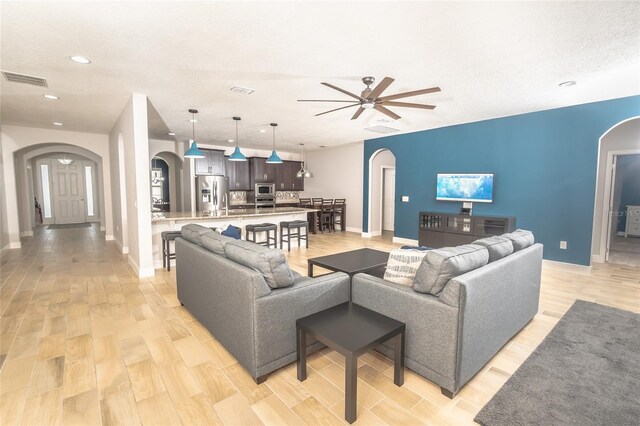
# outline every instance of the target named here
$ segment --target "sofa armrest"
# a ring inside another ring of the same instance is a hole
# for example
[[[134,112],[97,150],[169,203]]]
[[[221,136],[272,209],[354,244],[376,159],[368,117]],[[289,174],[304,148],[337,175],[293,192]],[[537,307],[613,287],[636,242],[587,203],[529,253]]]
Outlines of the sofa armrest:
[[[454,382],[455,362],[458,327],[458,308],[443,303],[435,296],[416,292],[410,287],[401,285],[366,274],[358,274],[353,277],[352,289],[353,302],[393,318],[406,324],[405,349],[405,356],[425,368],[420,373],[450,390]],[[423,374],[426,368],[430,373]]]
[[[267,295],[254,300],[254,340],[256,349],[255,354],[256,359],[255,366],[259,368],[274,360],[279,359],[296,352],[296,320],[303,317],[331,307],[349,300],[349,275],[340,272],[330,274],[315,278],[303,277],[297,279],[292,286],[284,288],[274,289]]]

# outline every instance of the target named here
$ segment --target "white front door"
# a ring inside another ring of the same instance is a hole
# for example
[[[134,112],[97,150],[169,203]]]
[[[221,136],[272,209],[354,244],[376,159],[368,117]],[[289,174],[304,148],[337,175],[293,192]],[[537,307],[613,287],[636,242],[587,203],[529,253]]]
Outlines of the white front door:
[[[53,197],[55,224],[85,223],[84,193],[82,167],[81,161],[74,161],[68,165],[64,165],[55,160],[53,166],[54,170],[53,175]]]
[[[383,223],[382,230],[394,231],[395,193],[395,169],[383,169],[384,173],[383,186]]]

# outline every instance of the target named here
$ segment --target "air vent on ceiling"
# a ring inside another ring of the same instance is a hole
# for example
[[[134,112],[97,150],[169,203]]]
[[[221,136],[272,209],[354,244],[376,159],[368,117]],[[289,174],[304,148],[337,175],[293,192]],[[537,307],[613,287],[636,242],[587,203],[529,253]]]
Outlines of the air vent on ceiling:
[[[376,125],[374,126],[366,127],[365,130],[371,131],[373,132],[386,134],[387,133],[392,133],[400,131],[397,129],[382,125]]]
[[[230,88],[231,91],[235,93],[247,94],[247,95],[252,93],[256,90],[249,88],[237,86],[234,86]]]
[[[47,81],[45,78],[33,76],[6,71],[1,71],[7,81],[19,83],[29,84],[41,87],[48,87]]]

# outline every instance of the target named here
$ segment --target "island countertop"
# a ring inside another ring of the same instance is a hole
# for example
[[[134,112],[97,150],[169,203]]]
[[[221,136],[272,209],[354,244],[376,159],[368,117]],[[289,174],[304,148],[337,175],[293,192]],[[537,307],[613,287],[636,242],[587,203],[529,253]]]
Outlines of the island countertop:
[[[278,207],[273,208],[263,208],[229,209],[228,211],[206,212],[208,213],[187,211],[183,212],[161,212],[151,213],[151,218],[152,222],[178,221],[189,220],[199,220],[228,219],[230,218],[237,219],[266,216],[285,215],[314,212],[319,210],[312,208]]]

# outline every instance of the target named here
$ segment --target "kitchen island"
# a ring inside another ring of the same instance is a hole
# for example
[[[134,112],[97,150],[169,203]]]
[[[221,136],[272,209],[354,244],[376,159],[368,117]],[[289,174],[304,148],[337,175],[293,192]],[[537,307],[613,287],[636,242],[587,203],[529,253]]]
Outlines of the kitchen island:
[[[243,239],[245,226],[249,224],[270,223],[278,224],[282,221],[307,220],[308,213],[315,213],[318,209],[310,208],[280,207],[273,208],[256,208],[223,210],[215,212],[154,212],[151,217],[152,225],[152,241],[154,268],[162,268],[162,246],[161,233],[165,231],[179,231],[185,224],[194,223],[207,227],[216,227],[221,228],[231,225],[241,228]],[[292,239],[292,246],[296,240]]]

